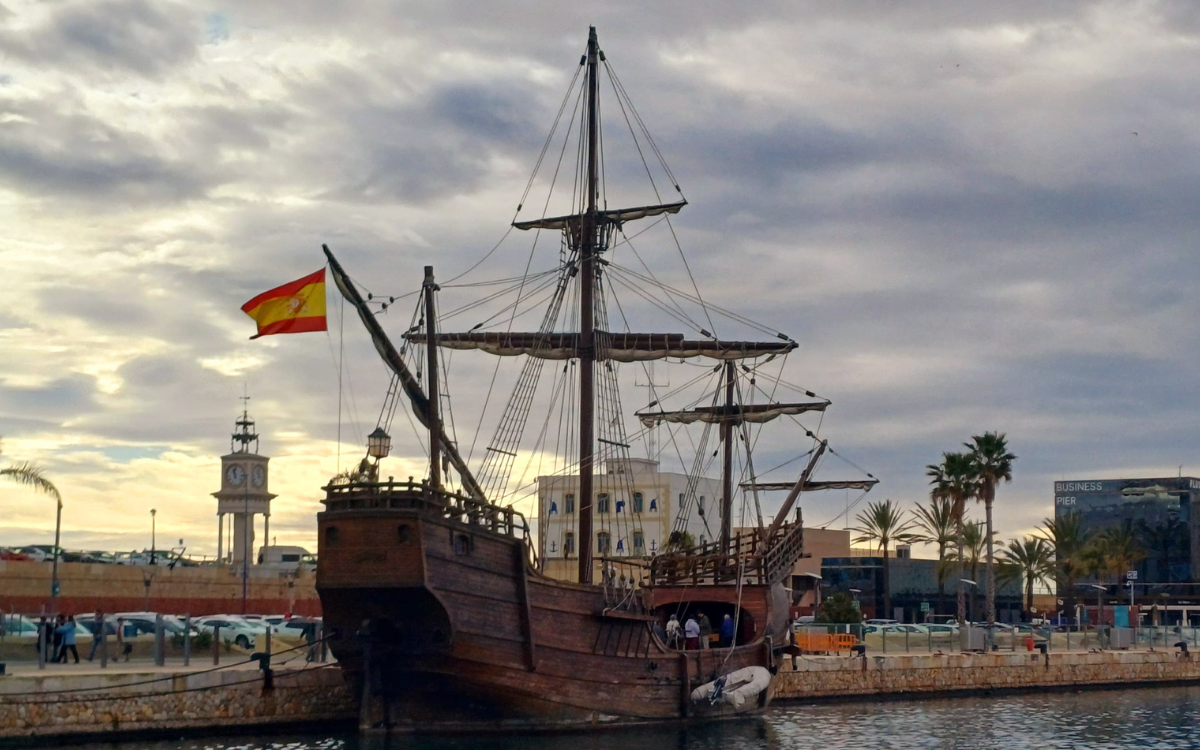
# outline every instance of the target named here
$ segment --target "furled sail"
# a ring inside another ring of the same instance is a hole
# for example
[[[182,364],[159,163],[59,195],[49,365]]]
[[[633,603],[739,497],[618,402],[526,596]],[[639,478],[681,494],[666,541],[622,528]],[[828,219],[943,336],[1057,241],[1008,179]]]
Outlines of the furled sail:
[[[802,490],[807,491],[833,490],[840,489],[855,489],[868,491],[878,483],[879,479],[866,479],[864,480],[849,480],[843,481],[839,480],[825,481],[811,480],[804,483]],[[760,491],[773,491],[792,490],[795,486],[796,482],[757,483],[753,482],[746,482],[739,485],[742,489],[750,489]]]
[[[409,398],[414,416],[427,428],[429,401],[420,384],[408,368],[350,279],[346,274],[329,248],[323,245],[335,283],[345,298],[354,306],[366,328],[379,355],[398,378],[405,393]],[[474,497],[486,501],[482,488],[478,484],[452,442],[445,433],[444,426],[439,426],[439,438],[443,452],[460,476],[466,490]]]
[[[664,423],[690,424],[698,422],[709,423],[763,423],[785,415],[792,415],[815,411],[823,411],[830,405],[829,400],[820,402],[790,403],[704,407],[681,411],[639,412],[635,414],[645,427],[650,427]]]
[[[736,360],[788,353],[798,345],[792,341],[771,341],[763,342],[739,341],[688,340],[681,334],[612,333],[597,331],[597,358],[623,362],[647,361],[668,358],[688,358],[702,356],[720,360]],[[562,360],[577,357],[579,335],[575,333],[531,333],[467,332],[467,333],[438,333],[438,345],[445,348],[463,350],[477,350],[500,356],[525,355],[539,359]],[[413,332],[404,335],[406,339],[419,343],[425,342],[425,333]]]
[[[607,223],[619,226],[628,221],[665,214],[676,214],[684,206],[688,204],[685,200],[673,203],[621,209],[603,210],[596,212],[598,223]],[[580,213],[562,216],[545,218],[521,222],[515,222],[511,225],[519,230],[540,229],[563,229],[580,222],[583,217]]]

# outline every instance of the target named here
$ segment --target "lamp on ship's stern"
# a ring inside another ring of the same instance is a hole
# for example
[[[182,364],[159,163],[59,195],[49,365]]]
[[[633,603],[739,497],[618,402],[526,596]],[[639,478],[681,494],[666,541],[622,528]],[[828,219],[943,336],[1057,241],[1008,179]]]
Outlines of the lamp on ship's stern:
[[[368,454],[377,461],[389,455],[390,451],[390,436],[381,427],[377,427],[373,432],[368,435]]]

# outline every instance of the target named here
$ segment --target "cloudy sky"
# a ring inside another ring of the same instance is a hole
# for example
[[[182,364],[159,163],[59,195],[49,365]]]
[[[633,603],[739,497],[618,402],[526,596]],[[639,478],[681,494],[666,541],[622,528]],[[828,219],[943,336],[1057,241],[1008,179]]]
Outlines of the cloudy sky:
[[[923,467],[981,430],[1003,430],[1019,457],[1013,483],[1000,490],[996,521],[1003,536],[1028,530],[1051,511],[1053,479],[1196,474],[1200,263],[1196,248],[1200,13],[1188,2],[986,2],[724,3],[503,3],[55,1],[0,0],[0,382],[1,461],[36,460],[66,495],[65,546],[139,550],[149,543],[149,508],[157,508],[161,542],[183,537],[193,553],[215,551],[214,489],[244,387],[272,463],[273,537],[311,546],[320,483],[338,468],[337,294],[331,289],[331,333],[248,340],[254,326],[238,307],[258,292],[318,269],[325,241],[373,292],[398,296],[416,289],[427,262],[445,279],[467,270],[503,236],[583,49],[589,23],[691,202],[673,223],[706,300],[742,311],[799,341],[785,376],[834,400],[821,431],[840,452],[884,480],[872,495],[912,504],[926,496]],[[387,378],[356,320],[346,320],[342,465],[374,427]],[[25,489],[0,486],[0,544],[51,541],[53,504]],[[470,439],[493,364],[457,354],[452,375],[461,440]],[[519,275],[530,253],[529,236],[512,237],[464,282]],[[646,202],[639,162],[614,148],[607,190],[613,201]],[[671,236],[661,225],[636,242],[668,283],[687,286]],[[420,474],[420,442],[398,417],[394,475]],[[805,518],[818,522],[837,515],[843,496],[807,501]],[[636,328],[680,328],[648,307]],[[444,307],[464,305],[477,290],[446,289]],[[396,335],[409,323],[407,300],[386,321]],[[553,266],[554,242],[547,239],[533,271]],[[610,128],[624,126],[609,99]]]

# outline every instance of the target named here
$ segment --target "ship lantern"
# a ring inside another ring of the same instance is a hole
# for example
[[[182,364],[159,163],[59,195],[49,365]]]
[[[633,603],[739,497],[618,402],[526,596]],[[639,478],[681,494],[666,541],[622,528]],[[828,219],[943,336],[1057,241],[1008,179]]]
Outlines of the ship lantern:
[[[381,427],[377,427],[373,432],[368,435],[368,454],[377,460],[381,459],[388,456],[390,451],[390,437]]]

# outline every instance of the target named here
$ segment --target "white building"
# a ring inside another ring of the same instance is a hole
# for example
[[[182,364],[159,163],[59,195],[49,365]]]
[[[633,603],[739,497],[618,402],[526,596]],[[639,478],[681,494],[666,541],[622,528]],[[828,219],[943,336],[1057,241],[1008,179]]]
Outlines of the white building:
[[[720,533],[720,481],[704,478],[693,482],[685,473],[659,472],[658,461],[643,459],[608,461],[595,476],[595,495],[593,505],[593,554],[615,557],[648,557],[658,552],[669,539],[680,507],[686,497],[693,497],[686,530],[697,544],[713,541]],[[578,542],[578,475],[565,476],[542,476],[538,478],[540,552],[546,574],[571,580],[577,576]]]

